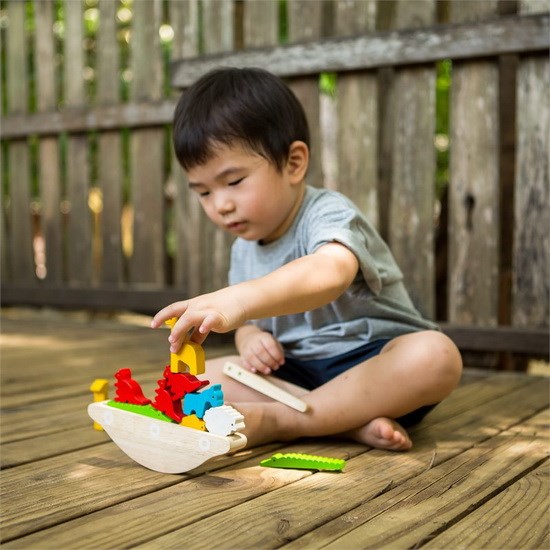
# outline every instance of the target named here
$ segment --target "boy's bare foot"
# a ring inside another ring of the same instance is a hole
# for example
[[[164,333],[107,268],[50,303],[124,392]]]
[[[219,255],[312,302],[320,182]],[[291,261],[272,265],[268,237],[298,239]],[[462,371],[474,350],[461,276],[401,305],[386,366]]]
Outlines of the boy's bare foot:
[[[346,434],[358,442],[366,444],[378,449],[398,451],[408,450],[412,447],[412,443],[407,433],[398,423],[391,419],[383,417],[379,417],[374,419],[362,427],[351,431]]]
[[[276,417],[272,412],[270,407],[265,404],[253,403],[238,403],[233,406],[245,417],[245,428],[241,431],[247,438],[247,447],[252,447],[278,440],[284,440],[285,438],[280,438],[277,424]]]

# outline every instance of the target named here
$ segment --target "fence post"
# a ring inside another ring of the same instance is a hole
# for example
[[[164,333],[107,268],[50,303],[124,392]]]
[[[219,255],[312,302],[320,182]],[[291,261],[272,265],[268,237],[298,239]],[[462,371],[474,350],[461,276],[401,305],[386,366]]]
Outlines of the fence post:
[[[550,83],[548,55],[521,58],[518,70],[517,85],[517,152],[515,194],[515,227],[513,283],[513,324],[521,326],[548,326],[549,316],[549,290],[550,236],[549,164],[548,153],[550,149],[549,139],[550,123],[549,87]],[[520,7],[521,13],[533,13],[539,11],[548,11],[550,4],[547,0],[542,2],[522,0]]]
[[[40,139],[39,150],[39,169],[40,193],[42,204],[41,224],[46,247],[46,281],[54,283],[61,283],[63,276],[62,225],[60,208],[61,188],[60,157],[58,137],[45,137]],[[53,32],[53,17],[54,3],[50,0],[43,0],[35,3],[35,18],[41,23],[36,25],[36,40],[35,44],[36,60],[37,96],[38,112],[53,111],[57,108],[57,102],[55,80],[55,52]]]
[[[88,206],[89,194],[88,182],[89,178],[88,147],[88,139],[86,134],[69,135],[67,145],[67,194],[70,204],[70,208],[67,238],[68,268],[68,278],[71,283],[90,284],[92,277],[91,213]],[[65,98],[67,109],[74,107],[82,107],[85,102],[85,95],[83,73],[84,62],[83,55],[83,22],[82,3],[69,0],[65,0],[66,28],[65,34],[64,77]]]
[[[434,210],[435,196],[435,67],[397,68],[392,83],[393,130],[392,135],[392,175],[388,233],[389,244],[404,274],[405,282],[414,303],[424,316],[434,320],[435,314]],[[435,24],[435,2],[431,0],[400,0],[396,6],[396,28],[409,28]]]
[[[36,283],[34,264],[30,204],[30,157],[27,139],[10,142],[8,152],[10,207],[9,208],[9,255],[12,281],[28,284]],[[27,68],[28,54],[25,25],[25,2],[9,2],[7,8],[10,25],[7,31],[7,91],[8,112],[13,115],[28,112],[28,77]]]
[[[175,153],[171,142],[172,158],[171,179],[175,187],[174,200],[174,226],[176,246],[174,261],[174,282],[177,288],[188,296],[200,294],[202,281],[201,262],[203,257],[201,227],[205,222],[203,213],[196,197],[191,197],[188,189],[185,175],[175,156]],[[197,56],[199,52],[199,17],[197,0],[189,0],[185,2],[178,0],[171,0],[169,5],[171,22],[174,32],[172,58],[177,59]],[[178,96],[182,91],[177,91]]]
[[[154,283],[161,286],[165,281],[165,240],[163,176],[164,144],[165,135],[163,128],[149,128],[133,131],[131,138],[131,157],[132,203],[134,209],[133,232],[133,250],[130,265],[130,281],[136,283]],[[135,2],[131,45],[132,51],[132,76],[131,96],[133,101],[160,100],[162,87],[161,62],[158,32],[161,6],[158,0]]]
[[[121,284],[123,280],[123,263],[121,229],[122,203],[122,155],[121,136],[119,131],[108,131],[100,133],[98,147],[98,168],[99,186],[102,191],[101,231],[102,235],[102,258],[100,280],[105,283]],[[100,22],[97,43],[97,105],[115,105],[119,103],[119,90],[120,82],[118,56],[118,46],[116,38],[116,3],[111,0],[100,0],[99,7]]]
[[[449,319],[452,323],[486,326],[495,326],[498,320],[500,215],[499,210],[499,167],[498,66],[496,61],[475,61],[455,62],[453,66],[451,96],[451,138],[449,204]],[[450,5],[451,21],[458,22],[477,19],[497,13],[497,2],[492,0],[470,2],[452,1]]]
[[[232,237],[216,227],[204,214],[200,238],[203,244],[202,257],[202,270],[203,276],[201,292],[214,290],[227,285],[227,278]],[[222,1],[208,1],[203,4],[204,38],[204,54],[211,54],[234,50],[235,28],[235,5],[233,0],[224,0]]]
[[[320,118],[319,77],[316,75],[312,77],[293,78],[289,85],[300,101],[304,108],[310,129],[310,141],[311,148],[309,169],[306,178],[308,183],[317,187],[323,187],[324,179],[322,168]],[[314,40],[321,37],[323,20],[323,2],[304,0],[289,0],[288,5],[288,32],[289,42],[302,42]]]
[[[379,206],[377,186],[378,174],[378,95],[377,76],[375,72],[362,72],[364,73],[339,74],[337,84],[337,153],[338,165],[337,189],[352,199],[375,227],[379,226],[378,210]],[[337,2],[335,6],[335,27],[337,36],[351,36],[375,30],[376,20],[376,2],[359,0],[350,2]]]

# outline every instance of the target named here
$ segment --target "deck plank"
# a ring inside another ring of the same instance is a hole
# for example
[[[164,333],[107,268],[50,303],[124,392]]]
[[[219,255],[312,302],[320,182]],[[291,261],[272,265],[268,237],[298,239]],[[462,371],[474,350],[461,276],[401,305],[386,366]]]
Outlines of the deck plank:
[[[505,489],[499,494],[426,544],[423,548],[439,549],[444,548],[474,548],[482,549],[505,548],[550,548],[550,528],[548,520],[550,509],[548,497],[550,493],[550,472],[548,461],[541,465]],[[518,514],[517,502],[522,501],[522,513]]]
[[[516,432],[506,431],[434,467],[379,497],[350,511],[344,518],[340,518],[303,538],[288,547],[308,547],[323,543],[323,547],[338,549],[366,547],[400,549],[418,547],[449,525],[455,523],[472,509],[477,508],[505,486],[546,459],[549,451],[546,441]],[[454,548],[454,545],[440,545],[439,548]],[[544,411],[543,416],[548,421],[548,412]],[[529,425],[530,418],[524,423]]]
[[[192,526],[206,515],[214,514],[312,475],[308,470],[284,470],[259,467],[259,462],[273,453],[278,447],[271,444],[267,453],[265,448],[241,454],[246,459],[238,464],[233,460],[225,460],[226,467],[215,471],[209,471],[206,476],[168,476],[179,480],[176,484],[159,490],[152,494],[140,496],[132,500],[127,499],[113,506],[20,539],[11,544],[15,548],[41,547],[45,542],[60,548],[77,538],[82,541],[79,548],[124,547],[153,539],[184,525]],[[343,446],[339,443],[322,442],[290,447],[289,450],[304,450],[313,453],[344,457],[364,451],[364,446],[351,443]],[[117,529],[122,523],[127,529]],[[184,503],[201,503],[188,506]]]
[[[147,395],[151,396],[167,360],[166,332],[98,320],[32,317],[20,319],[2,316],[2,348],[1,489],[2,515],[0,522],[2,544],[15,548],[100,548],[109,547],[270,548],[283,545],[300,548],[386,546],[396,548],[415,545],[485,547],[506,547],[508,540],[521,542],[522,549],[548,546],[548,531],[543,498],[548,491],[547,461],[548,449],[548,380],[515,373],[468,371],[461,386],[410,432],[415,445],[410,452],[399,454],[373,450],[357,443],[320,438],[287,444],[274,444],[224,457],[186,474],[174,476],[152,472],[136,464],[116,447],[104,433],[93,430],[85,408],[92,399],[89,387],[94,378],[112,378],[117,369],[130,366]],[[263,468],[258,463],[278,450],[304,452],[349,459],[343,474]],[[525,491],[537,509],[515,502]],[[209,357],[233,351],[212,346],[206,350]]]

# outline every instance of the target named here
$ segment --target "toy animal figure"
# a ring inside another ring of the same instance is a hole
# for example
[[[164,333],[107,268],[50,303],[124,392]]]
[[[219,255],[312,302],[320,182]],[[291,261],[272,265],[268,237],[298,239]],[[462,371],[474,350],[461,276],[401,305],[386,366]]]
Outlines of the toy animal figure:
[[[152,403],[153,407],[163,413],[176,422],[180,423],[183,417],[183,414],[181,402],[181,398],[174,397],[174,396],[167,388],[167,382],[165,378],[158,380],[158,386],[155,391],[156,395],[155,401]]]
[[[223,393],[221,389],[221,384],[217,384],[201,392],[188,393],[184,398],[183,407],[183,411],[185,415],[195,414],[200,419],[204,418],[205,411],[213,407],[218,407],[224,405],[224,400]]]
[[[212,407],[205,412],[204,417],[205,425],[209,432],[223,436],[231,435],[245,427],[243,415],[239,411],[228,405],[222,405],[224,406]]]
[[[163,374],[163,378],[158,381],[158,386],[155,392],[157,397],[152,404],[153,407],[162,412],[175,421],[180,423],[183,417],[182,404],[182,399],[186,395],[204,386],[208,385],[209,381],[201,381],[194,376],[186,373],[173,373],[168,365],[164,370]]]
[[[191,374],[185,373],[174,373],[168,365],[164,370],[163,375],[168,387],[173,395],[181,400],[186,394],[197,391],[201,388],[208,386],[209,381],[205,380],[200,380]]]
[[[141,405],[145,405],[151,403],[151,401],[145,397],[139,383],[132,378],[132,374],[130,368],[125,368],[115,372],[115,377],[117,381],[115,385],[116,390],[115,401],[126,403]]]

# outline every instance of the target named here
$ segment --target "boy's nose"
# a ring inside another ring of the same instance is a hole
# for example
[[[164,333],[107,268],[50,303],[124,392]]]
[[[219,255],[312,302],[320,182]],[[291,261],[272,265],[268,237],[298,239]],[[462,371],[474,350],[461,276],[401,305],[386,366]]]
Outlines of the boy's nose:
[[[228,197],[222,195],[217,198],[216,203],[216,208],[219,214],[225,214],[229,213],[233,211],[235,207],[234,202]]]

